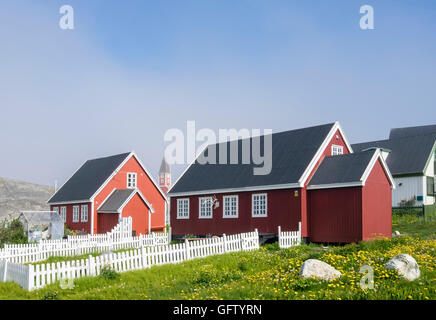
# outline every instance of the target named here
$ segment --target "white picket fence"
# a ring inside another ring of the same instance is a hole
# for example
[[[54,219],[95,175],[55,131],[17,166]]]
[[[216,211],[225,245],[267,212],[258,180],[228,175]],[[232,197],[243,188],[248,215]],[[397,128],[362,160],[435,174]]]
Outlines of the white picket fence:
[[[6,244],[3,249],[0,249],[0,259],[7,260],[12,263],[19,263],[19,264],[36,262],[45,260],[53,256],[71,256],[125,249],[138,248],[145,246],[165,245],[169,244],[171,235],[170,233],[154,233],[146,235],[140,235],[136,237],[132,237],[132,217],[121,218],[119,223],[109,232],[105,234],[73,236],[69,236],[68,239],[50,240],[42,240],[36,244]]]
[[[59,263],[51,263],[36,265],[31,264],[27,266],[9,262],[5,260],[0,260],[0,281],[13,281],[17,283],[22,287],[31,290],[41,288],[48,284],[58,281],[66,281],[66,279],[74,279],[89,276],[99,275],[103,267],[106,266],[118,272],[122,272],[141,269],[149,268],[153,266],[172,263],[178,263],[189,260],[213,255],[239,251],[254,250],[259,248],[259,241],[258,231],[246,233],[241,234],[203,239],[192,241],[186,241],[182,244],[167,245],[161,246],[143,247],[124,252],[107,254],[96,257],[89,256],[89,259],[84,259]]]
[[[94,239],[87,241],[71,241],[67,240],[57,241],[42,241],[38,244],[14,245],[6,245],[0,252],[0,260],[7,260],[13,263],[31,263],[45,260],[50,257],[61,256],[75,256],[92,253],[97,253],[109,251],[114,251],[123,249],[140,248],[146,246],[157,246],[169,244],[169,235],[166,233],[154,233],[149,235],[141,235],[134,237],[119,239],[106,239],[102,241]]]
[[[281,227],[279,225],[278,230],[278,237],[279,247],[282,248],[288,248],[294,246],[300,245],[301,243],[301,222],[299,222],[298,231],[281,231]]]
[[[72,236],[68,236],[68,241],[73,242],[82,242],[82,241],[86,242],[93,241],[100,242],[104,243],[105,242],[123,239],[132,237],[132,217],[126,217],[121,219],[119,223],[109,232],[105,234],[85,235]]]

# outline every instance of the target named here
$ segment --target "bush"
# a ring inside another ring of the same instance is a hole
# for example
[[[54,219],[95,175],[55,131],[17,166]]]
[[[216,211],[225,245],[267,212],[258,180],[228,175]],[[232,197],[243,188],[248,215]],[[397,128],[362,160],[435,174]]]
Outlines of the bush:
[[[41,300],[58,300],[58,292],[56,291],[47,291],[41,298]]]
[[[120,276],[116,271],[112,269],[108,266],[104,266],[101,270],[100,273],[100,277],[104,279],[111,280],[115,280],[119,278]]]
[[[23,225],[18,219],[16,219],[9,222],[4,221],[0,226],[0,247],[2,247],[6,244],[23,244],[28,243],[26,234],[25,236]]]

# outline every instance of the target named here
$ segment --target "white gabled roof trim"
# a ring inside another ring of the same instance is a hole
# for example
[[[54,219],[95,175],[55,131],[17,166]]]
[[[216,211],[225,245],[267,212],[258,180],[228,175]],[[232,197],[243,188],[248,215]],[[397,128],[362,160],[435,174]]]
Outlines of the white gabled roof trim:
[[[382,151],[378,148],[371,159],[369,164],[363,174],[361,178],[361,181],[365,184],[376,162],[380,159],[380,161],[385,172],[388,177],[389,181],[391,185],[392,189],[395,189],[395,182],[389,169],[382,155]]]
[[[374,166],[379,159],[391,185],[392,189],[395,189],[395,182],[382,155],[382,151],[379,149],[377,149],[367,166],[362,176],[359,181],[354,182],[340,183],[327,184],[319,185],[310,185],[306,188],[309,190],[325,189],[334,188],[352,187],[361,186],[365,186],[367,180],[369,176],[372,171]]]
[[[109,198],[109,197],[118,189],[114,188],[105,199],[101,202],[100,206],[97,207],[97,213],[98,211],[105,203]]]
[[[117,213],[121,214],[124,208],[136,194],[142,199],[151,212],[152,213],[154,213],[154,210],[152,206],[147,200],[144,196],[139,189],[134,189],[136,190],[129,195],[129,196],[120,207],[117,211],[103,210],[99,212],[104,213]],[[99,209],[108,199],[117,189],[114,189],[111,193],[99,207],[97,210],[98,213],[99,211]]]
[[[146,168],[142,163],[138,157],[134,152],[131,152],[126,158],[114,171],[109,177],[100,187],[93,195],[90,200],[94,202],[94,199],[104,188],[112,179],[121,169],[132,157],[136,157],[135,158],[148,177],[157,189],[164,199],[166,201],[167,201],[167,197],[166,196],[155,181]]]
[[[195,162],[203,153],[206,149],[208,146],[209,145],[204,146],[201,152],[197,155],[196,156],[177,179],[169,189],[166,196],[170,197],[172,196],[168,194],[170,193],[172,189],[177,183],[184,175],[188,170]]]
[[[321,145],[313,158],[302,175],[299,180],[300,187],[304,187],[305,184],[311,173],[315,167],[316,164],[319,160],[330,142],[334,136],[334,135],[338,129],[350,153],[354,153],[353,152],[352,148],[347,139],[343,131],[341,126],[337,120],[332,127],[330,131]]]

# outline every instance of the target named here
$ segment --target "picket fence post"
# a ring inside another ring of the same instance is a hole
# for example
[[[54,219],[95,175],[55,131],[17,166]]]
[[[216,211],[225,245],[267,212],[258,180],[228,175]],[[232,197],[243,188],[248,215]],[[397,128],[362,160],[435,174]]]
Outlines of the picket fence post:
[[[298,227],[298,243],[300,246],[301,242],[301,222],[300,220]]]
[[[147,259],[146,255],[145,248],[143,245],[141,248],[142,262],[144,270],[146,267],[147,269]]]
[[[223,253],[226,253],[227,251],[227,238],[226,234],[223,234]]]
[[[278,226],[278,239],[279,249],[281,246],[281,226]]]
[[[7,280],[7,274],[8,262],[9,264],[8,260],[5,260],[4,267],[3,282],[6,282]]]
[[[186,260],[190,260],[190,256],[189,243],[188,239],[185,239],[185,252]]]
[[[34,270],[34,266],[33,264],[29,264],[28,267],[28,272],[27,287],[28,291],[32,291],[34,287]]]
[[[89,263],[88,265],[89,269],[88,272],[90,276],[95,276],[96,272],[95,271],[95,264],[94,257],[91,255],[89,255],[89,260],[88,258]]]

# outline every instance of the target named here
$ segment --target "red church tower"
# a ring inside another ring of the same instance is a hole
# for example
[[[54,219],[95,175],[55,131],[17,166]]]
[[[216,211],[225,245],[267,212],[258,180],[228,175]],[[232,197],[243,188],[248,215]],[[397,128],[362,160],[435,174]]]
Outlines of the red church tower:
[[[162,161],[161,166],[159,172],[159,186],[166,195],[171,185],[171,173],[169,164],[166,161],[165,156]]]

